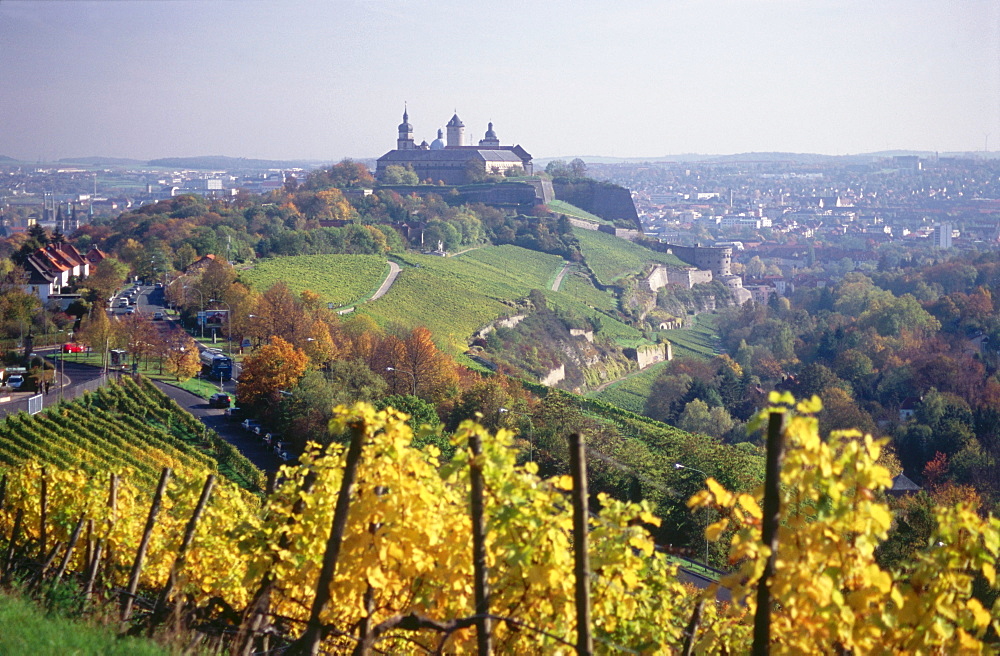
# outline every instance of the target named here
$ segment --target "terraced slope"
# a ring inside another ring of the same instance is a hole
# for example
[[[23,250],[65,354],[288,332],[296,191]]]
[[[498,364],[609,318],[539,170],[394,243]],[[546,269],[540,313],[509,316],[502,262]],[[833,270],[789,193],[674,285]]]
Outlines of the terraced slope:
[[[651,263],[658,263],[681,267],[688,266],[672,254],[659,253],[615,236],[600,232],[578,228],[574,228],[574,234],[578,239],[581,251],[588,266],[602,284],[609,285],[629,275],[640,273],[647,269]]]
[[[112,383],[73,401],[54,406],[36,415],[13,415],[0,422],[0,466],[17,466],[30,460],[89,471],[113,471],[130,470],[130,477],[142,486],[155,486],[161,469],[166,466],[178,472],[197,473],[218,472],[246,489],[261,489],[264,476],[233,447],[222,440],[145,379],[138,382],[124,377],[120,383]]]

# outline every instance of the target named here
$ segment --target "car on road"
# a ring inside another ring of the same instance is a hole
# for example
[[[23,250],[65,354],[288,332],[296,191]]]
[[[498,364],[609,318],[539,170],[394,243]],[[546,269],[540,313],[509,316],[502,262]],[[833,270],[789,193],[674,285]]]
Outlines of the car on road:
[[[24,383],[24,376],[19,374],[13,374],[7,379],[6,384],[9,387],[13,389],[20,389]]]
[[[118,307],[121,308],[128,307],[129,303],[127,298],[123,297],[120,297],[118,303]]]
[[[158,312],[154,312],[153,317],[152,317],[154,321],[157,321],[164,320],[164,313],[161,311],[156,311]]]
[[[135,314],[136,310],[135,307],[127,307],[127,308],[124,313],[124,314],[129,315]]]
[[[209,406],[215,408],[229,408],[231,404],[231,398],[228,394],[222,393],[214,393],[209,400]]]
[[[67,343],[63,345],[62,350],[63,353],[82,353],[86,352],[86,348],[84,345],[76,343]]]
[[[249,432],[254,432],[254,429],[260,429],[260,424],[257,420],[249,419],[245,419],[242,423],[243,428]]]
[[[236,407],[230,407],[226,409],[224,414],[232,420],[238,420],[242,413],[242,408]]]

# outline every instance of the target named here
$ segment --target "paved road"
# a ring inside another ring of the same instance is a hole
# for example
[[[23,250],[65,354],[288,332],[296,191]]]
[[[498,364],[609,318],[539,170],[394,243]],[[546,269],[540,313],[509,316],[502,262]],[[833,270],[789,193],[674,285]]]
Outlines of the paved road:
[[[564,262],[561,271],[557,275],[551,287],[551,291],[559,291],[562,282],[568,270],[571,265],[570,262]]]
[[[156,386],[211,429],[216,431],[221,437],[234,446],[255,465],[265,472],[277,470],[281,462],[275,453],[263,442],[262,438],[247,432],[238,423],[227,418],[222,409],[210,408],[206,400],[172,385],[154,380]]]
[[[390,272],[386,279],[375,293],[369,300],[372,301],[379,299],[387,293],[400,273],[401,269],[398,264],[392,261],[388,261]]]

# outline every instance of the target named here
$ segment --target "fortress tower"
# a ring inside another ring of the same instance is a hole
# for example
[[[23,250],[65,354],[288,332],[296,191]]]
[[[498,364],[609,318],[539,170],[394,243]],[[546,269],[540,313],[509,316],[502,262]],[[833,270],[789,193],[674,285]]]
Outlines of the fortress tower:
[[[464,132],[465,128],[464,124],[459,117],[456,112],[446,126],[447,130],[447,148],[464,146]]]
[[[409,123],[407,110],[404,105],[404,110],[402,123],[398,126],[397,150],[410,150],[415,148],[413,136],[413,126]]]

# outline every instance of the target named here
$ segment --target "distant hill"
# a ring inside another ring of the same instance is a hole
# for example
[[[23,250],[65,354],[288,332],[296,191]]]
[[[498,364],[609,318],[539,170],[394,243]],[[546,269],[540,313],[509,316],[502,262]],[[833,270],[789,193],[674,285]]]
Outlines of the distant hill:
[[[615,164],[656,162],[689,163],[760,162],[791,162],[803,164],[868,164],[876,160],[897,156],[915,155],[923,158],[946,157],[1000,159],[1000,152],[966,151],[944,152],[908,150],[887,150],[874,152],[842,155],[830,155],[814,153],[759,152],[719,155],[693,153],[646,157],[613,157],[588,155],[540,158],[534,160],[537,166],[543,168],[549,162],[555,160],[570,161],[578,157],[588,163],[599,164]]]
[[[9,164],[18,163],[21,161],[7,156],[0,155],[0,164]]]
[[[141,166],[147,163],[143,160],[125,158],[120,158],[93,156],[87,157],[79,157],[65,158],[58,160],[58,163],[65,164],[77,164],[89,166]]]
[[[231,170],[260,170],[301,168],[306,169],[313,169],[332,163],[315,160],[269,160],[227,157],[223,156],[199,156],[197,157],[181,157],[154,159],[147,162],[148,166],[171,168],[192,169]]]

